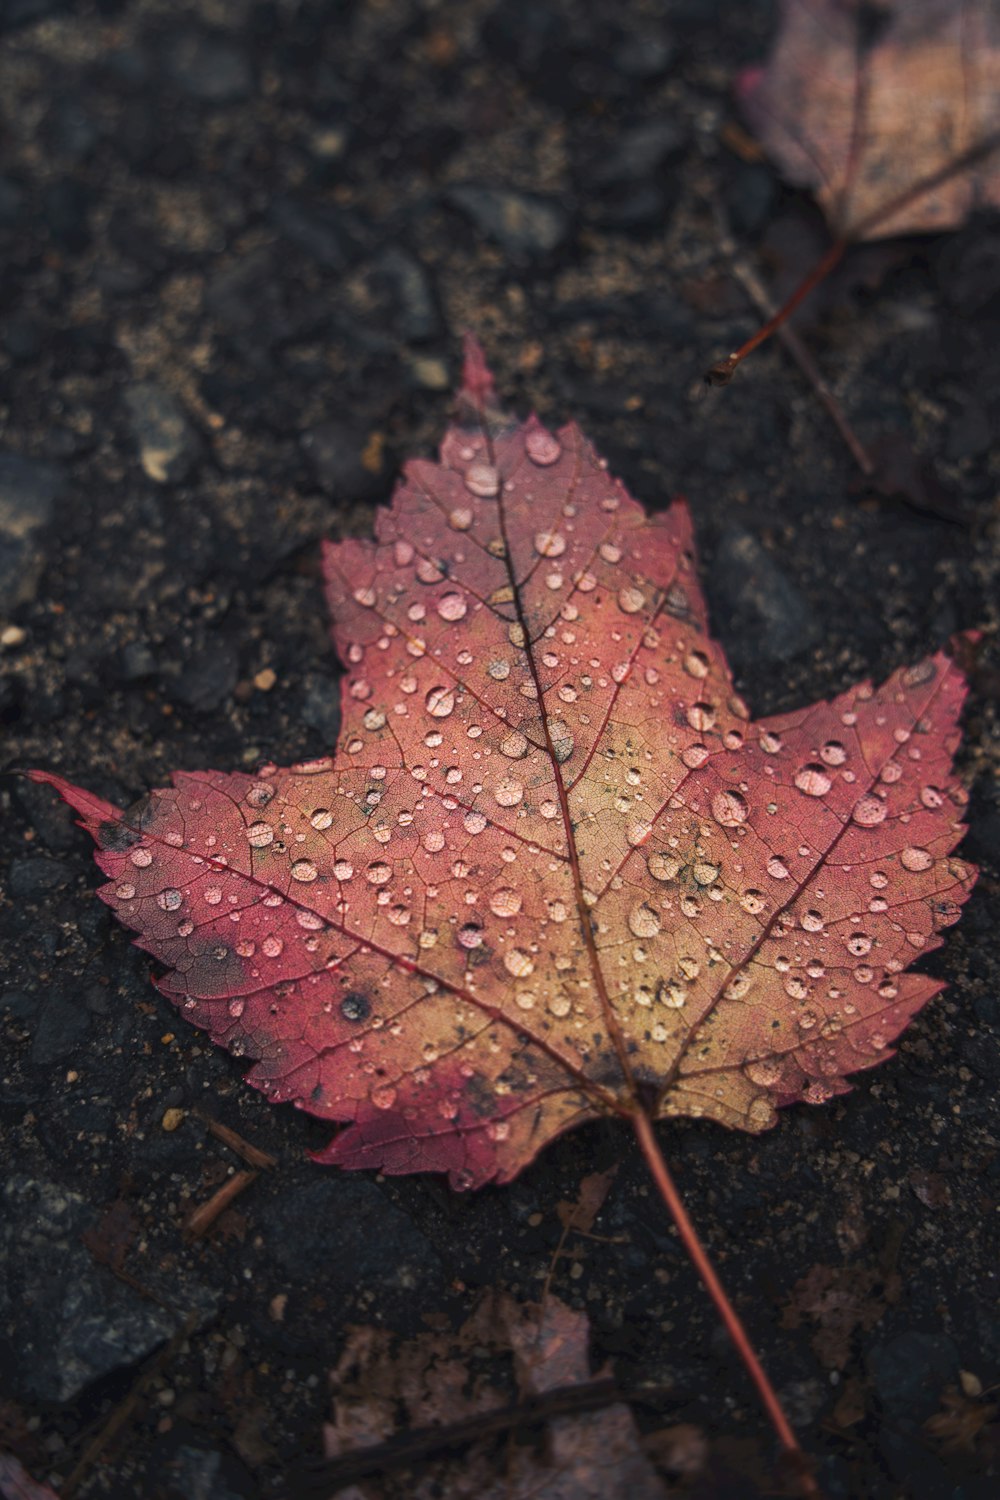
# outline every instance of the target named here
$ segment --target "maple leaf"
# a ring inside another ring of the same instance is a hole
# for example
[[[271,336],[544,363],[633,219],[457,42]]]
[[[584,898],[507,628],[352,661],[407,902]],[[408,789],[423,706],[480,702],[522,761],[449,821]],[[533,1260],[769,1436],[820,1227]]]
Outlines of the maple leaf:
[[[760,1133],[792,1102],[820,1103],[848,1089],[847,1075],[886,1060],[896,1035],[943,984],[907,969],[958,916],[975,871],[953,857],[966,796],[950,771],[965,681],[945,654],[812,706],[753,723],[707,626],[686,504],[647,517],[572,424],[556,434],[502,414],[479,347],[470,340],[458,413],[436,463],[412,461],[371,541],[328,544],[323,561],[335,643],[345,664],[342,735],[335,756],[247,773],[185,772],[126,812],[44,771],[98,842],[104,899],[168,970],[158,985],[189,1019],[252,1066],[246,1079],[273,1099],[347,1125],[316,1160],[389,1172],[446,1171],[456,1188],[509,1181],[555,1136],[598,1115],[629,1118],[697,1266],[735,1338],[743,1337],[660,1156],[650,1120],[688,1116]]]
[[[767,66],[744,70],[737,87],[741,105],[756,134],[792,183],[812,189],[836,234],[853,240],[956,229],[976,206],[1000,207],[1000,173],[988,158],[997,144],[996,123],[1000,113],[1000,14],[993,0],[882,0],[877,9],[830,0],[784,0],[780,30]]]

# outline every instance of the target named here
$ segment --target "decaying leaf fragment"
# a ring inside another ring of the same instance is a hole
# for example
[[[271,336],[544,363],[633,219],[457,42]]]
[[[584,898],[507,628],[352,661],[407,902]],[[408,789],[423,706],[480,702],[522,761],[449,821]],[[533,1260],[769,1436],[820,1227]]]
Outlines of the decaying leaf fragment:
[[[402,1492],[416,1500],[446,1494],[454,1500],[625,1500],[665,1500],[669,1491],[646,1455],[631,1410],[610,1391],[601,1393],[590,1374],[588,1317],[549,1295],[540,1306],[520,1304],[507,1293],[490,1293],[456,1332],[426,1333],[402,1343],[382,1328],[356,1328],[350,1333],[333,1375],[333,1413],[323,1438],[329,1466],[322,1478],[325,1493],[355,1500],[372,1495],[384,1496],[396,1475]],[[512,1365],[508,1391],[482,1370],[487,1355],[494,1375],[498,1366]],[[342,1488],[337,1483],[354,1464],[356,1482]],[[553,1397],[552,1414],[546,1417],[545,1397]],[[592,1405],[584,1399],[593,1394],[600,1398]]]
[[[501,412],[479,347],[470,343],[458,413],[437,462],[411,461],[371,540],[328,545],[324,565],[335,644],[345,665],[342,740],[328,757],[251,773],[185,772],[126,812],[46,772],[98,842],[104,899],[167,969],[159,985],[186,1017],[252,1066],[247,1080],[270,1096],[346,1126],[317,1159],[347,1167],[446,1172],[458,1188],[511,1179],[554,1136],[595,1116],[702,1117],[754,1133],[771,1127],[781,1106],[844,1093],[848,1075],[886,1060],[893,1040],[942,983],[907,971],[957,918],[975,873],[954,855],[966,796],[950,770],[965,684],[944,653],[806,708],[753,722],[707,625],[686,504],[647,517],[572,424],[555,433]]]
[[[949,172],[951,165],[996,137],[1000,120],[1000,8],[991,0],[881,0],[871,7],[844,0],[783,0],[781,28],[766,67],[746,70],[737,86],[741,104],[754,132],[791,182],[812,189],[835,233],[847,239],[871,239],[916,232],[937,232],[957,228],[976,207],[1000,207],[1000,165],[996,151],[979,157],[964,170]],[[892,212],[883,214],[887,206],[936,174],[945,174],[931,191],[915,195]]]

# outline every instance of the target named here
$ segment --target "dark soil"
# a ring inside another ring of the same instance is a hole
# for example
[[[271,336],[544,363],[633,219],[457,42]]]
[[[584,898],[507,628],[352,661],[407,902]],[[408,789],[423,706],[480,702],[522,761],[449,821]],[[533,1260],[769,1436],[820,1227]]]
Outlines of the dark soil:
[[[869,495],[822,408],[780,346],[767,345],[724,392],[703,391],[698,375],[756,324],[719,247],[720,204],[745,255],[776,288],[806,269],[825,235],[810,205],[724,143],[734,69],[765,54],[774,8],[757,0],[440,0],[91,0],[0,3],[0,710],[5,764],[54,768],[125,806],[176,767],[244,767],[325,753],[337,734],[336,679],[317,581],[318,538],[367,531],[402,456],[430,452],[446,421],[462,329],[478,332],[507,401],[557,424],[574,414],[634,493],[654,508],[679,489],[692,499],[715,624],[755,712],[784,710],[918,658],[964,627],[983,631],[960,766],[972,789],[967,852],[984,870],[961,923],[928,964],[950,987],[909,1029],[896,1057],[834,1106],[794,1110],[759,1140],[691,1123],[662,1132],[688,1204],[832,1497],[984,1497],[996,1494],[997,1437],[987,1393],[999,1380],[1000,1010],[997,690],[1000,256],[997,220],[855,253],[798,324],[864,442],[894,442],[908,495]],[[551,1286],[591,1316],[595,1360],[660,1393],[638,1411],[644,1427],[696,1423],[730,1478],[700,1493],[754,1494],[774,1476],[773,1438],[625,1133],[608,1124],[559,1141],[510,1188],[456,1196],[436,1179],[343,1178],[306,1160],[328,1133],[293,1110],[271,1108],[149,985],[149,965],[95,899],[90,847],[51,793],[12,775],[2,781],[5,877],[0,898],[0,1150],[8,1180],[0,1228],[0,1445],[59,1488],[146,1371],[124,1423],[78,1475],[77,1497],[278,1496],[295,1464],[320,1450],[328,1384],[348,1323],[379,1323],[412,1337],[441,1315],[460,1322],[485,1286],[538,1296],[561,1230],[554,1210],[588,1172],[622,1162],[594,1238],[571,1238]],[[243,1163],[206,1131],[198,1106],[277,1158],[201,1239],[185,1238],[185,1218]],[[956,1442],[923,1426],[957,1390]],[[804,1277],[827,1293],[823,1323],[805,1309]]]

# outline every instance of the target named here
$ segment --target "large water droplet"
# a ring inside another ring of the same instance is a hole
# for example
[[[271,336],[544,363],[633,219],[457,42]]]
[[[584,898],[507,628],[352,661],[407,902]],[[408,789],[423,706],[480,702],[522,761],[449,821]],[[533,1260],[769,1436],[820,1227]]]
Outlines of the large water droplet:
[[[926,848],[915,846],[908,846],[900,853],[900,862],[906,870],[915,873],[926,871],[931,868],[934,862],[933,856]]]
[[[455,706],[455,693],[451,688],[443,685],[437,685],[426,694],[425,701],[427,710],[432,717],[443,718],[451,714]]]
[[[499,748],[506,757],[513,759],[522,758],[528,751],[528,740],[523,734],[517,731],[511,731],[502,740]]]
[[[302,883],[308,883],[316,880],[319,872],[315,863],[307,859],[294,861],[290,871],[292,879]]]
[[[249,825],[246,829],[246,837],[251,847],[262,848],[272,844],[274,837],[274,831],[269,824],[261,822]]]
[[[386,861],[376,860],[369,864],[365,873],[368,882],[377,886],[386,884],[391,878],[392,872],[391,867]]]
[[[824,796],[830,790],[832,783],[831,777],[819,763],[809,763],[800,768],[795,774],[794,781],[796,788],[807,796],[816,797]]]
[[[494,915],[504,918],[515,916],[520,912],[522,905],[522,898],[516,891],[508,887],[503,887],[493,892],[489,899],[490,908]]]
[[[562,448],[557,438],[542,428],[533,428],[525,435],[525,450],[528,457],[534,464],[544,467],[554,464],[561,457]]]
[[[181,892],[171,888],[159,893],[157,897],[157,905],[162,909],[166,911],[172,911],[177,909],[181,906],[183,899]]]
[[[885,802],[873,794],[866,794],[858,800],[853,809],[852,814],[853,821],[864,827],[874,827],[884,821],[887,815],[887,808]]]
[[[706,746],[700,743],[696,743],[686,747],[680,757],[684,765],[690,769],[699,769],[709,758],[710,752]]]
[[[706,702],[698,702],[691,706],[687,713],[687,721],[691,728],[699,732],[704,732],[712,729],[716,721],[716,712],[714,706]]]
[[[550,740],[554,757],[558,763],[565,763],[572,755],[575,745],[574,737],[565,721],[556,720],[550,722],[548,726]]]
[[[619,608],[626,614],[637,614],[643,609],[646,603],[646,598],[641,590],[633,586],[627,586],[618,592],[617,600]]]
[[[746,800],[740,793],[730,790],[723,790],[714,795],[711,806],[713,818],[723,827],[736,827],[746,822],[749,814],[749,808]]]
[[[686,655],[683,665],[686,673],[697,679],[704,679],[708,674],[710,666],[708,655],[701,651],[693,650]]]
[[[314,811],[310,817],[311,826],[315,829],[321,831],[330,827],[333,822],[333,816],[329,809],[323,808],[319,808]]]
[[[450,592],[443,595],[438,602],[437,611],[440,617],[447,622],[455,622],[464,618],[467,612],[467,605],[464,596],[458,592]]]
[[[646,862],[649,873],[654,879],[663,882],[669,882],[676,878],[681,868],[681,860],[669,854],[662,852],[654,852],[649,855]]]
[[[263,940],[261,944],[261,950],[264,955],[270,958],[276,958],[280,956],[283,950],[284,944],[282,939],[278,936],[274,934],[268,934]]]
[[[477,462],[470,465],[465,474],[465,484],[470,493],[481,498],[493,498],[499,493],[499,475],[497,470],[494,466],[481,462]]]
[[[511,807],[520,803],[523,797],[523,786],[521,782],[513,778],[504,778],[497,785],[494,792],[494,797],[499,806]]]
[[[534,550],[541,556],[549,558],[560,557],[566,550],[567,544],[565,536],[559,533],[550,531],[542,531],[535,534],[534,539]]]
[[[519,949],[513,949],[504,956],[504,967],[513,977],[520,978],[528,977],[534,970],[534,961],[528,953]]]
[[[752,1100],[747,1110],[746,1118],[749,1129],[753,1131],[761,1131],[768,1128],[776,1122],[776,1111],[769,1101],[763,1096],[758,1096]]]
[[[131,850],[130,859],[134,866],[141,868],[148,867],[152,862],[153,857],[151,852],[148,848],[142,847]]]
[[[472,950],[478,948],[483,943],[483,930],[480,924],[471,922],[462,926],[457,933],[457,939],[460,945],[467,949]]]
[[[640,903],[632,908],[628,916],[628,925],[634,936],[641,938],[653,938],[661,931],[661,922],[659,914],[647,903]]]

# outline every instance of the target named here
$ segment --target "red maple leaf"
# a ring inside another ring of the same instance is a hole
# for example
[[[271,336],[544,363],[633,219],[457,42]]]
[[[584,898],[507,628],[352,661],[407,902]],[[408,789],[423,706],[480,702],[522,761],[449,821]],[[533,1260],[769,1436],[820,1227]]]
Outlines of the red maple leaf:
[[[791,1102],[820,1103],[847,1089],[847,1075],[887,1059],[893,1040],[942,984],[907,967],[939,944],[974,882],[973,868],[953,858],[966,797],[950,771],[965,683],[945,654],[813,706],[754,723],[737,695],[721,648],[709,638],[686,504],[646,517],[572,424],[556,434],[502,414],[480,351],[470,340],[456,426],[446,434],[439,463],[411,461],[374,540],[329,544],[323,560],[335,642],[345,666],[342,736],[334,756],[256,773],[182,772],[127,813],[44,771],[98,841],[104,900],[168,970],[158,985],[189,1020],[253,1065],[247,1079],[271,1098],[348,1125],[317,1160],[390,1172],[446,1171],[456,1188],[511,1180],[553,1136],[598,1115],[631,1120],[665,1199],[790,1448],[795,1441],[688,1221],[649,1122],[688,1115],[759,1133]]]

